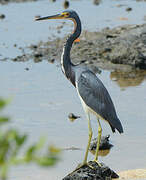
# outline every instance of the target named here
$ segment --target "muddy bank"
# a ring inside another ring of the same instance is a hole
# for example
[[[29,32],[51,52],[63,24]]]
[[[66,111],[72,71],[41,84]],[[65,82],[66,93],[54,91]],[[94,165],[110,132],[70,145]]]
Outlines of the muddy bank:
[[[90,33],[84,32],[80,44],[76,45],[77,49],[73,48],[73,53],[75,60],[79,57],[86,60],[87,58],[88,63],[92,63],[102,68],[110,68],[114,69],[120,67],[118,68],[122,68],[118,65],[127,65],[133,67],[131,68],[146,69],[146,24],[143,25],[127,25],[119,27],[112,29],[107,28],[102,30],[101,32]],[[117,65],[117,67],[114,66]]]
[[[99,67],[103,69],[109,69],[129,71],[132,69],[146,69],[146,24],[141,25],[127,25],[111,29],[107,28],[104,29],[100,32],[92,32],[84,31],[80,38],[80,42],[74,43],[71,54],[72,61],[75,63],[78,63],[82,61],[90,66]],[[26,61],[30,59],[34,59],[34,62],[38,62],[43,60],[47,60],[52,63],[56,60],[60,60],[63,45],[66,39],[66,37],[63,39],[58,38],[52,41],[44,42],[40,42],[37,44],[32,44],[29,48],[32,52],[29,54],[25,53],[21,56],[14,58],[13,61]]]
[[[128,25],[117,27],[112,29],[106,28],[99,32],[93,32],[83,31],[79,42],[74,43],[72,49],[71,54],[71,58],[74,64],[82,62],[92,68],[96,72],[100,73],[99,68],[104,69],[113,70],[117,71],[130,72],[134,70],[134,74],[139,70],[146,70],[146,24],[141,25]],[[19,47],[19,45],[16,45],[16,48],[19,48],[22,52],[22,54],[10,60],[24,62],[32,59],[36,63],[41,61],[46,60],[51,63],[54,63],[54,61],[60,61],[63,45],[65,42],[67,37],[62,38],[57,38],[53,40],[49,40],[46,42],[42,42],[42,41],[37,44],[33,44],[28,47],[24,48]],[[1,61],[9,58],[0,58]],[[66,25],[67,24],[63,24],[62,27]],[[133,80],[133,75],[132,78]]]

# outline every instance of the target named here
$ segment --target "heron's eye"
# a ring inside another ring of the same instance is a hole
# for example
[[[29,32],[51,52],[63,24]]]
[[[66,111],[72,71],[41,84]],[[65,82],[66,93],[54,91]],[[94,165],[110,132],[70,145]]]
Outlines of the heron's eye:
[[[65,16],[68,17],[69,15],[68,11],[67,13],[66,11]]]

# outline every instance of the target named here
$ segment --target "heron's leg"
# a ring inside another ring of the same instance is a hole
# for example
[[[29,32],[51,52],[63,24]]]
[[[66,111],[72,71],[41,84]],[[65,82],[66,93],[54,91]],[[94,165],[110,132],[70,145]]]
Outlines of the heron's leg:
[[[97,145],[95,154],[95,158],[94,161],[98,162],[98,156],[100,143],[102,131],[101,125],[99,119],[100,118],[97,118],[98,124],[98,134]]]
[[[88,142],[87,146],[85,156],[83,163],[84,164],[88,163],[87,162],[88,153],[91,141],[92,137],[92,133],[93,135],[92,131],[90,119],[90,116],[88,112],[87,115],[88,124],[89,134]]]

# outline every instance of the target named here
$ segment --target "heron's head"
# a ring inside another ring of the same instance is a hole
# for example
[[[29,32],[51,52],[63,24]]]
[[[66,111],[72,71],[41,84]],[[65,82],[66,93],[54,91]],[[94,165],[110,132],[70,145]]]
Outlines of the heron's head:
[[[72,10],[65,10],[67,11],[63,11],[62,13],[50,16],[42,17],[34,19],[37,21],[41,20],[54,19],[69,19],[74,20],[78,18],[78,16],[76,12]]]

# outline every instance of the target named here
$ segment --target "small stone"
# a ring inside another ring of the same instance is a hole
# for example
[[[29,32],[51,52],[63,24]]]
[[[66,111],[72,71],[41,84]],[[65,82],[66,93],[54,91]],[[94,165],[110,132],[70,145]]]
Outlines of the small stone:
[[[93,4],[98,5],[101,3],[101,0],[94,0],[93,3]]]
[[[48,62],[53,63],[55,62],[55,61],[54,57],[53,59],[52,59]]]
[[[81,117],[79,116],[77,116],[72,113],[69,113],[68,117],[71,122],[72,120],[72,122],[77,119]]]
[[[34,55],[35,58],[39,58],[43,56],[41,53],[37,53]]]
[[[68,0],[65,0],[64,3],[64,7],[66,10],[69,6],[70,5]]]
[[[113,145],[109,143],[109,139],[110,135],[106,135],[108,136],[102,136],[101,139],[99,150],[107,150],[112,148],[113,146]],[[97,138],[96,138],[94,139],[93,139],[90,146],[90,150],[96,150],[97,142]]]
[[[0,19],[4,19],[5,17],[5,15],[4,14],[0,14]]]
[[[27,71],[30,69],[27,67],[24,69]]]
[[[126,8],[126,11],[132,11],[132,9],[133,8],[130,7]]]

